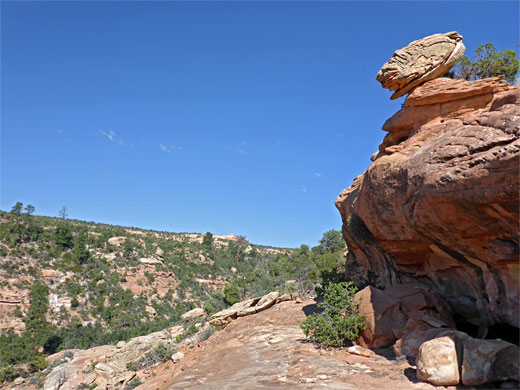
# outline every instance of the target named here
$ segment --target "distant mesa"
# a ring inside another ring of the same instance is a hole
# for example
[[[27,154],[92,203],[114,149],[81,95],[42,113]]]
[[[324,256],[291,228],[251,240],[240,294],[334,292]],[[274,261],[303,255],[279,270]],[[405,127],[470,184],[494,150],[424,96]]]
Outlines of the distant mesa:
[[[396,51],[391,58],[379,71],[376,78],[384,88],[395,92],[391,97],[392,100],[402,96],[409,92],[416,87],[425,82],[440,77],[451,69],[459,58],[464,54],[465,48],[462,42],[462,36],[454,31],[443,34],[435,34],[412,42],[406,47]]]

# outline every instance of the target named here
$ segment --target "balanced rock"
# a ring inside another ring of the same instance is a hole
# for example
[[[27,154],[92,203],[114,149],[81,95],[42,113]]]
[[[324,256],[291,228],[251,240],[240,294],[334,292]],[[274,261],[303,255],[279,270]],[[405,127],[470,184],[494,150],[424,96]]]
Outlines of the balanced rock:
[[[376,78],[382,85],[385,88],[395,92],[390,99],[395,99],[404,95],[419,85],[427,81],[440,77],[455,65],[456,60],[464,54],[465,48],[462,42],[462,36],[456,32],[450,32],[443,34],[435,34],[412,42],[404,48],[396,51],[392,57],[379,71]]]

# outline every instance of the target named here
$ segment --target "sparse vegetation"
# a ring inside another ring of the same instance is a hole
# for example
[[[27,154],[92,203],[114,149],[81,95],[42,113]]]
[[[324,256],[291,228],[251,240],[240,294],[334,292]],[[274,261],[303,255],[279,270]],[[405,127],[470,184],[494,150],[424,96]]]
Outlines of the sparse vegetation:
[[[461,57],[458,61],[453,71],[447,74],[451,78],[459,78],[467,80],[474,80],[503,75],[511,84],[515,84],[516,76],[520,68],[520,61],[516,57],[516,52],[513,50],[505,50],[498,53],[492,41],[485,44],[478,46],[475,50],[473,58],[471,60],[466,56]]]
[[[359,336],[359,331],[365,329],[365,317],[358,314],[359,302],[354,301],[354,295],[357,290],[351,282],[342,282],[338,283],[330,283],[325,292],[323,302],[318,304],[318,308],[322,309],[322,312],[312,314],[300,325],[305,335],[315,342],[327,346],[343,346],[349,341],[353,340]]]
[[[31,304],[22,304],[13,309],[13,317],[24,323],[26,331],[21,333],[7,332],[0,334],[0,382],[13,379],[22,372],[44,370],[42,359],[46,354],[74,348],[84,349],[99,345],[115,343],[184,323],[186,329],[179,339],[190,337],[199,331],[193,322],[186,324],[181,319],[182,314],[196,307],[204,307],[208,316],[246,298],[263,295],[270,291],[293,292],[297,290],[303,295],[321,292],[322,285],[341,277],[343,271],[345,244],[338,231],[327,232],[318,246],[311,248],[303,246],[295,250],[252,245],[244,237],[220,238],[208,232],[203,235],[150,231],[67,219],[66,210],[59,218],[34,215],[35,207],[18,202],[10,212],[0,211],[0,284],[11,291],[31,291]],[[210,328],[198,336],[199,342],[208,338],[216,329]],[[161,259],[154,265],[143,265],[141,258]],[[17,278],[17,282],[8,282],[3,275]],[[158,246],[162,252],[159,258],[156,254]],[[38,352],[43,347],[44,353]]]

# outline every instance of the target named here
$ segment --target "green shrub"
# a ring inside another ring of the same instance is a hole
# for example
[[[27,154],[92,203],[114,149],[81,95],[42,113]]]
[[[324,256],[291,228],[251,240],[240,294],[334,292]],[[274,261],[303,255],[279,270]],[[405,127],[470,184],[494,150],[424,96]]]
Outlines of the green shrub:
[[[342,346],[359,336],[359,331],[365,329],[365,316],[358,315],[359,302],[354,301],[354,295],[357,291],[352,282],[343,282],[339,283],[330,283],[324,294],[324,301],[318,304],[318,308],[323,309],[322,313],[315,313],[309,316],[301,325],[301,327],[307,337],[313,341],[326,346]]]
[[[204,341],[210,338],[212,335],[220,330],[220,328],[210,325],[210,326],[202,331],[197,340],[199,343]]]
[[[124,390],[131,390],[135,388],[144,383],[140,378],[136,377],[125,386]]]
[[[159,344],[146,354],[139,362],[139,367],[143,368],[147,368],[155,366],[160,363],[161,363],[170,359],[173,353],[177,351],[175,347],[168,346],[164,344]]]

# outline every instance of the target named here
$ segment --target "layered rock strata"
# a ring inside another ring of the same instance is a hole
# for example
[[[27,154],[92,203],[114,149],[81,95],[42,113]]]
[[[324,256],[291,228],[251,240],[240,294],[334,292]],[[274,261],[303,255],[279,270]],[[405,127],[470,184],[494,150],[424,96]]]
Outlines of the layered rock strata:
[[[375,156],[374,163],[337,197],[336,204],[342,216],[344,237],[349,248],[346,266],[347,276],[362,286],[369,284],[381,288],[397,284],[406,284],[428,288],[442,296],[459,316],[471,323],[485,328],[498,323],[506,323],[515,327],[520,326],[519,197],[520,169],[520,94],[518,88],[501,83],[500,77],[470,82],[461,80],[441,79],[430,81],[413,90],[407,98],[402,109],[382,126],[388,133]]]

